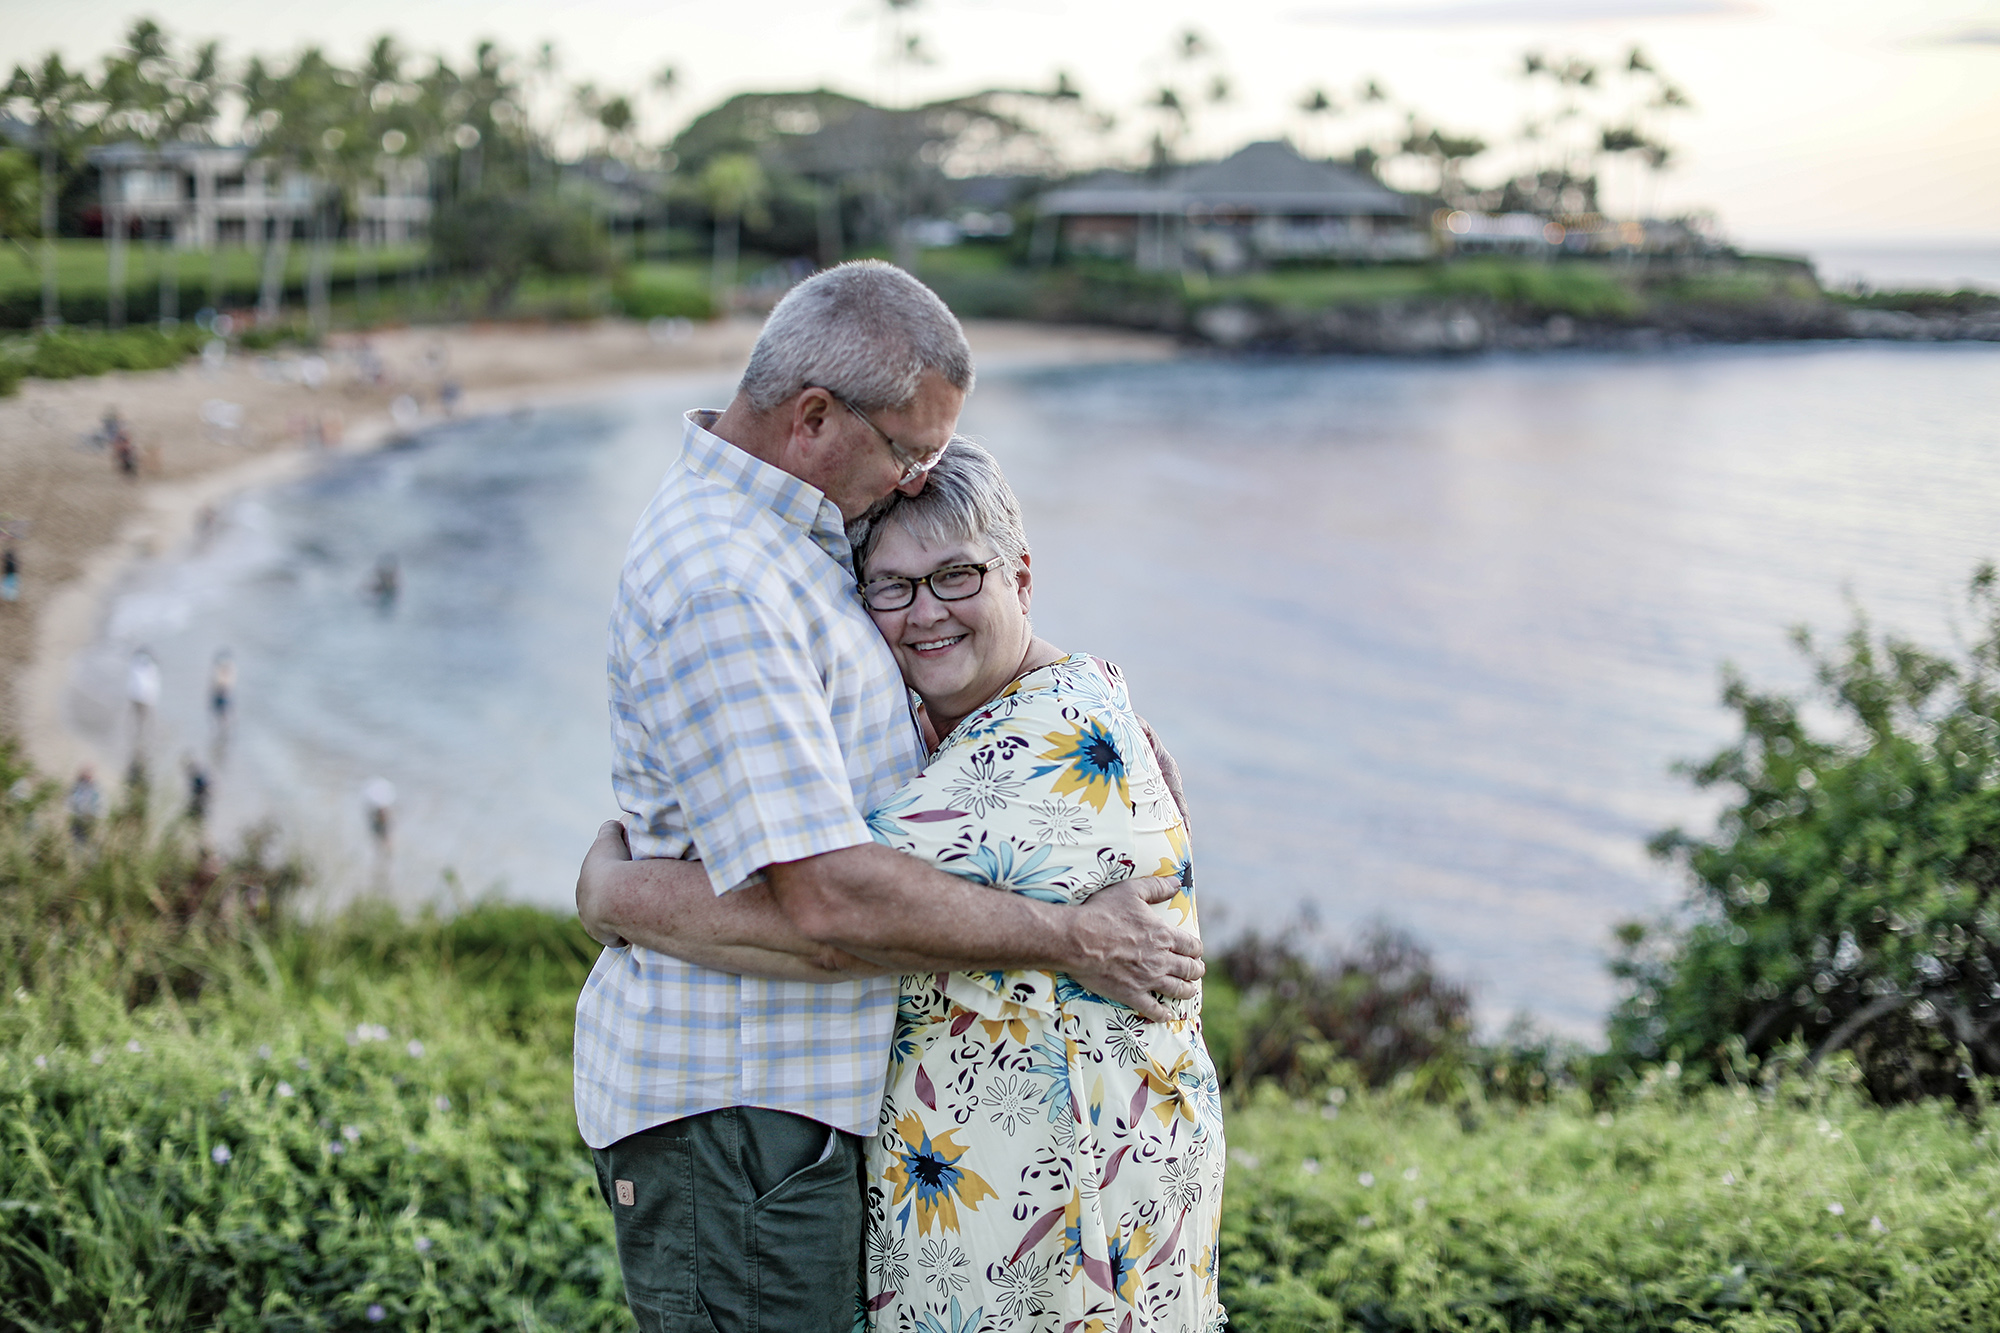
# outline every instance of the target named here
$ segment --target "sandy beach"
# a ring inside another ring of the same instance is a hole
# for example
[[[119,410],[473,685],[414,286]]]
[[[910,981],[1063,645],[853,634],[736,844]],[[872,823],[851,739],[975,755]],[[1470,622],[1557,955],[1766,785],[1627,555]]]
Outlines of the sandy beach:
[[[170,554],[195,539],[205,517],[232,495],[300,475],[332,452],[370,449],[451,412],[467,416],[583,397],[650,376],[740,369],[758,332],[759,322],[746,319],[660,328],[616,320],[576,326],[452,326],[342,334],[323,349],[232,354],[221,362],[193,361],[177,369],[63,381],[27,380],[14,398],[0,400],[0,520],[13,534],[21,571],[21,598],[0,604],[0,734],[17,736],[42,772],[65,777],[85,763],[116,770],[69,726],[64,710],[73,661],[98,631],[107,595],[136,563]],[[1177,354],[1172,338],[1082,328],[975,322],[966,326],[980,367],[1158,359]],[[105,414],[114,411],[137,452],[137,475],[125,474],[104,437]]]

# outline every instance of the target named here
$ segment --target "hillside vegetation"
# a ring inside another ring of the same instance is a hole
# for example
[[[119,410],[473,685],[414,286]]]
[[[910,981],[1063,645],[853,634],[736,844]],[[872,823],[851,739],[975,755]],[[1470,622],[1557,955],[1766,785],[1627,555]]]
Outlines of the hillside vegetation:
[[[490,903],[443,921],[366,904],[317,922],[295,912],[302,875],[254,842],[227,860],[202,853],[185,825],[149,833],[140,792],[78,840],[49,785],[0,752],[0,1328],[31,1329],[625,1329],[610,1228],[568,1102],[572,1002],[595,949],[570,918]],[[1884,1111],[1857,1094],[1853,1064],[1837,1060],[1812,1081],[1788,1072],[1782,1052],[1756,1078],[1690,1084],[1673,1062],[1592,1090],[1543,1052],[1484,1051],[1442,1082],[1346,1060],[1334,1034],[1308,1033],[1286,1053],[1267,1043],[1288,1012],[1259,987],[1289,965],[1266,948],[1212,988],[1220,1056],[1236,1072],[1222,1269],[1234,1329],[1913,1330],[1969,1326],[2000,1303],[2000,1155],[1981,1119],[1932,1100]],[[1450,988],[1402,969],[1399,984],[1427,993],[1433,1038],[1462,1037]],[[1328,973],[1327,992],[1380,985],[1352,970]]]

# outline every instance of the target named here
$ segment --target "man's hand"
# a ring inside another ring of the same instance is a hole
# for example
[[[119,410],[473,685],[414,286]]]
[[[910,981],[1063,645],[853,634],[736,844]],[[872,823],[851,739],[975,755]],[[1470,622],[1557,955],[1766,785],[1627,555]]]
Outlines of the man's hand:
[[[1166,924],[1152,906],[1169,901],[1181,890],[1177,879],[1148,877],[1126,880],[1103,888],[1072,910],[1074,936],[1082,955],[1064,968],[1073,978],[1093,992],[1126,1005],[1148,1018],[1165,1021],[1175,1017],[1157,998],[1184,999],[1199,994],[1199,982],[1205,972],[1199,936]]]
[[[600,944],[612,948],[624,947],[628,942],[616,929],[603,920],[603,913],[609,893],[605,870],[612,864],[628,862],[632,859],[622,823],[612,819],[601,826],[580,870],[576,890],[576,901],[579,918],[587,933]]]

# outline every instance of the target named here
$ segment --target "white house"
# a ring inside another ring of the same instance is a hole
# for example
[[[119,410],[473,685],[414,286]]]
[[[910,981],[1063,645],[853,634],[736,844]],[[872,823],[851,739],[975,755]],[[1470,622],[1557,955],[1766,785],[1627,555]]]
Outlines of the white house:
[[[99,172],[107,235],[122,227],[163,239],[182,249],[206,250],[221,246],[262,243],[286,227],[291,239],[306,239],[318,185],[312,175],[283,169],[254,157],[246,147],[174,143],[156,148],[126,141],[95,149],[88,156]],[[372,190],[358,198],[354,238],[367,245],[400,244],[424,237],[431,213],[428,173],[422,160],[383,158]]]
[[[1178,269],[1194,262],[1218,271],[1235,271],[1255,263],[1294,259],[1408,260],[1429,258],[1434,248],[1424,205],[1345,165],[1305,159],[1286,141],[1255,142],[1222,161],[1180,168],[1157,179],[1134,173],[1103,172],[1040,198],[1037,244],[1044,260],[1064,253],[1123,259],[1149,270]]]

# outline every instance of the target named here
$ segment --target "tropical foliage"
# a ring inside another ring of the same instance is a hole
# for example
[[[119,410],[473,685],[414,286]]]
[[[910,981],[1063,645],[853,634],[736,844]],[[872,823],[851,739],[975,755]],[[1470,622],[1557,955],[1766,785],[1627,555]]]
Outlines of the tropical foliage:
[[[446,922],[366,905],[315,924],[296,914],[297,870],[253,846],[229,858],[206,857],[184,828],[149,837],[134,795],[78,842],[52,788],[0,753],[0,1322],[17,1328],[626,1329],[611,1231],[567,1102],[570,1008],[593,949],[571,921],[529,908],[477,906]],[[1990,1205],[2000,1174],[1993,1134],[1937,1101],[1882,1111],[1853,1092],[1861,1070],[1843,1055],[1815,1079],[1712,1085],[1668,1064],[1596,1101],[1560,1088],[1527,1105],[1467,1086],[1440,1104],[1408,1085],[1375,1092],[1349,1067],[1302,1103],[1268,1079],[1245,1089],[1232,1113],[1220,1276],[1236,1330],[1726,1329],[1744,1333],[1976,1327],[2000,1297]]]
[[[1841,733],[1820,732],[1806,703],[1729,678],[1724,698],[1740,717],[1742,739],[1692,771],[1699,785],[1727,789],[1731,801],[1712,836],[1664,833],[1654,849],[1687,865],[1694,881],[1696,918],[1688,927],[1628,925],[1616,971],[1631,989],[1610,1025],[1614,1048],[1644,1060],[1674,1055],[1687,1064],[1720,1073],[1802,1041],[1810,1064],[1850,1050],[1869,1093],[1884,1101],[1931,1095],[1977,1101],[1982,1079],[2000,1075],[2000,585],[1990,564],[1971,579],[1965,646],[1945,655],[1858,623],[1837,648],[1821,651],[1804,629],[1796,639],[1817,669],[1817,705],[1846,722]]]

